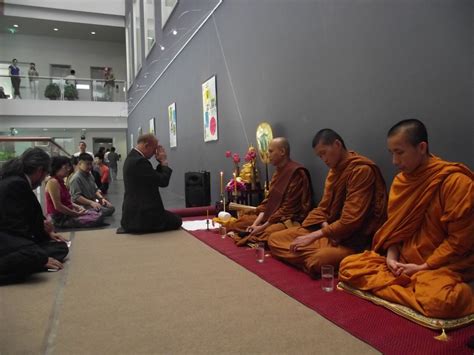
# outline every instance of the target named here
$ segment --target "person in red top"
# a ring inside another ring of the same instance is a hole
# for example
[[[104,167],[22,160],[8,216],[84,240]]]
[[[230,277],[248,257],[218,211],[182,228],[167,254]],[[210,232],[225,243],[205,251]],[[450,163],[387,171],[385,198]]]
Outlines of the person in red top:
[[[108,188],[109,188],[110,178],[110,171],[109,167],[105,164],[104,159],[104,155],[102,154],[96,154],[95,157],[97,166],[99,167],[100,173],[100,184],[99,188],[103,194],[107,194]]]
[[[72,202],[70,193],[66,186],[64,181],[72,168],[72,164],[69,158],[64,156],[53,157],[51,161],[51,172],[50,178],[46,184],[45,191],[46,206],[48,215],[52,220],[55,226],[66,228],[93,227],[103,225],[103,218],[102,213],[94,210],[87,210],[82,207]]]

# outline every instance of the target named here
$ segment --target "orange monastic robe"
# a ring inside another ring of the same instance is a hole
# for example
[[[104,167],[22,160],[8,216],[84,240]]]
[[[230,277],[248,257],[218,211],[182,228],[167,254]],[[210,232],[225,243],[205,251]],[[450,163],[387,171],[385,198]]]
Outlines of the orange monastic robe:
[[[341,264],[339,278],[355,288],[371,292],[380,297],[396,303],[408,306],[429,317],[446,318],[454,318],[474,313],[474,303],[472,291],[467,282],[474,278],[474,188],[472,172],[462,164],[447,162],[431,155],[427,163],[410,174],[400,173],[395,177],[390,191],[387,222],[377,231],[373,243],[373,250],[345,258]],[[397,278],[386,266],[386,258],[380,255],[393,245],[399,246],[399,262],[421,265],[427,263],[429,270],[420,271],[410,276],[403,274]]]
[[[277,188],[282,188],[279,180],[283,174],[284,167],[275,171],[270,182],[268,197],[257,207],[256,214],[246,214],[242,216],[236,221],[227,227],[227,231],[245,231],[247,227],[251,226],[256,219],[259,213],[265,212],[268,207],[269,201],[272,195],[276,193],[282,194],[280,203],[269,216],[265,216],[263,223],[269,221],[269,226],[255,238],[256,240],[265,241],[272,232],[285,229],[290,225],[302,222],[312,207],[312,189],[308,171],[301,166],[295,170],[290,179],[285,191],[276,191]],[[246,238],[238,242],[239,246],[245,244]]]
[[[370,160],[354,152],[349,152],[349,157],[339,163],[337,167],[330,170],[326,179],[323,197],[317,208],[311,211],[300,227],[293,228],[272,234],[267,242],[275,257],[300,268],[316,278],[320,273],[321,265],[330,264],[337,268],[341,260],[348,255],[356,253],[370,247],[373,234],[384,223],[386,216],[387,195],[385,183],[378,167]],[[306,235],[320,228],[323,222],[328,222],[328,226],[322,228],[323,238],[322,238],[294,253],[290,251],[290,244],[299,236]]]

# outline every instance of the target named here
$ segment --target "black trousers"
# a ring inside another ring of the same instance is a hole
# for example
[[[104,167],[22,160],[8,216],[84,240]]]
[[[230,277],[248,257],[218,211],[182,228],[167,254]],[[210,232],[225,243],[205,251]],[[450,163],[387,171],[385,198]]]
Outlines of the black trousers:
[[[44,271],[49,256],[62,262],[67,255],[69,251],[67,244],[63,242],[47,241],[40,243],[36,243],[27,239],[11,235],[4,233],[0,233],[0,284],[12,283],[21,281],[30,275],[36,272]]]
[[[179,216],[171,212],[165,210],[162,216],[159,217],[161,222],[159,226],[145,226],[139,229],[131,229],[123,227],[125,233],[129,233],[140,234],[160,232],[174,230],[176,230],[180,228],[182,224],[182,218]]]
[[[11,76],[11,81],[14,91],[13,95],[16,96],[20,96],[20,86],[21,78],[18,76]]]

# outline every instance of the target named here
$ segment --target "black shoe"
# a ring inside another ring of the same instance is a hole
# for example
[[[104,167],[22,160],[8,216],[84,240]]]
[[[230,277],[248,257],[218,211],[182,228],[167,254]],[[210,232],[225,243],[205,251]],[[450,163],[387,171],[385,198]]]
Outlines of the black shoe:
[[[120,227],[118,229],[117,227],[116,234],[126,234],[128,233],[124,228]]]

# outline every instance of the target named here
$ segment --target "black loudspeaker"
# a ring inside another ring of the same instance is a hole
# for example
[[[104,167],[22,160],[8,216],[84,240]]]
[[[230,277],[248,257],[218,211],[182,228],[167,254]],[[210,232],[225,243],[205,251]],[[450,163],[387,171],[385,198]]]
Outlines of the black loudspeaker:
[[[200,172],[189,172],[185,173],[185,199],[186,207],[209,206],[211,201],[210,186],[210,173],[206,171]]]

